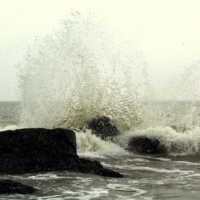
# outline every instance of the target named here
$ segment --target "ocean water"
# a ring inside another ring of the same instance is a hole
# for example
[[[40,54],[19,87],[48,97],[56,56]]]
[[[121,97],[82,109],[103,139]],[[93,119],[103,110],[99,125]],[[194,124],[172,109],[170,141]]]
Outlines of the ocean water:
[[[9,178],[36,187],[40,190],[32,195],[9,195],[1,196],[2,199],[88,199],[141,199],[145,200],[158,199],[200,199],[200,189],[200,105],[198,93],[200,72],[193,66],[184,66],[180,74],[175,74],[164,81],[168,83],[164,89],[165,94],[171,94],[172,101],[152,101],[150,97],[155,89],[150,82],[153,78],[149,72],[148,64],[140,51],[133,43],[132,39],[126,37],[114,28],[105,19],[91,13],[87,16],[73,11],[63,22],[60,29],[48,35],[44,38],[36,37],[35,44],[29,48],[22,61],[17,64],[19,93],[20,102],[0,102],[0,130],[41,127],[48,128],[69,128],[77,130],[89,120],[98,115],[106,115],[113,119],[121,133],[116,139],[116,143],[104,141],[90,133],[89,129],[85,132],[76,131],[78,156],[99,160],[106,167],[124,174],[124,178],[110,178],[87,174],[63,172],[55,172],[49,173],[0,176],[4,178]],[[128,152],[123,148],[131,137],[144,136],[158,139],[166,153],[158,155],[139,155]]]
[[[200,156],[200,143],[199,126],[192,126],[194,127],[185,126],[186,129],[181,132],[177,129],[183,129],[182,123],[180,127],[176,126],[176,130],[170,127],[171,118],[164,124],[135,131],[131,131],[122,134],[120,139],[124,141],[130,135],[136,135],[141,134],[158,138],[168,147],[168,153],[157,155],[138,155],[133,153],[127,152],[118,145],[100,139],[93,135],[88,131],[85,133],[81,132],[77,133],[78,154],[82,157],[91,158],[100,161],[106,167],[119,172],[126,176],[123,178],[112,178],[104,177],[88,174],[65,172],[57,172],[33,174],[15,175],[5,175],[0,178],[7,178],[27,184],[32,185],[40,190],[32,195],[2,195],[0,199],[91,199],[180,199],[199,199],[200,195]],[[0,108],[1,130],[23,128],[19,126],[21,108],[18,102],[0,102]],[[189,107],[190,102],[173,102],[176,106],[177,110],[172,109],[171,115],[184,118],[185,114],[185,109]],[[159,108],[163,107],[163,115],[168,115],[164,109],[166,105],[170,106],[172,102],[155,102]],[[200,103],[196,101],[197,109],[200,109]],[[156,116],[153,123],[156,123]],[[154,112],[155,116],[159,113]],[[171,126],[175,126],[173,122]],[[195,105],[192,102],[192,107]]]

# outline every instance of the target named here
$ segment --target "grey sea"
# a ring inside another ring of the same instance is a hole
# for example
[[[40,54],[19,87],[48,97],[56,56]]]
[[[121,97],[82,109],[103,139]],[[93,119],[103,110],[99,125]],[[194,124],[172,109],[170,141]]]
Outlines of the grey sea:
[[[155,155],[153,156],[139,155],[128,152],[118,145],[101,139],[93,135],[89,131],[77,133],[77,143],[79,156],[94,159],[99,161],[106,167],[124,174],[124,178],[111,178],[98,176],[89,174],[73,173],[67,171],[46,173],[17,175],[4,175],[0,178],[6,178],[24,183],[35,187],[39,189],[34,195],[6,195],[0,196],[0,199],[52,199],[56,200],[69,199],[82,199],[86,200],[93,199],[117,199],[121,200],[136,199],[150,200],[155,199],[177,199],[184,200],[200,198],[200,128],[198,122],[199,121],[200,106],[199,102],[152,102],[147,105],[153,111],[147,125],[142,128],[124,132],[119,139],[123,144],[128,137],[136,135],[144,135],[156,138],[164,145],[167,150],[166,154]],[[0,102],[0,131],[11,129],[24,128],[20,121],[21,109],[19,102]]]

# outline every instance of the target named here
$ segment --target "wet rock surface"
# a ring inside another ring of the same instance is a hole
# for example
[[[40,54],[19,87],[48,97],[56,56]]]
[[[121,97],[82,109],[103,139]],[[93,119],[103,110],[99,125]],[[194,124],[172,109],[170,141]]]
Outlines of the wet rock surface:
[[[22,184],[19,182],[12,181],[7,179],[4,179],[0,180],[0,194],[31,194],[37,191],[37,189],[31,186],[29,186]]]
[[[135,153],[142,154],[157,154],[161,153],[161,150],[159,148],[159,144],[160,144],[159,140],[155,139],[151,139],[144,136],[142,137],[134,137],[130,139],[127,146],[127,150]]]
[[[89,129],[91,129],[92,133],[101,138],[102,139],[107,140],[111,140],[120,133],[120,132],[113,121],[108,117],[104,116],[97,116],[97,117],[92,119],[87,123],[86,127]]]
[[[98,117],[92,119],[88,122],[86,127],[89,129],[91,129],[92,133],[104,140],[108,140],[115,141],[115,137],[124,133],[120,133],[120,132],[113,121],[108,117],[104,116],[96,116]],[[144,136],[138,137],[132,137],[127,144],[125,149],[131,152],[139,154],[158,154],[163,153],[163,151],[160,147],[159,145],[160,143],[158,139],[149,138]]]
[[[2,163],[0,166],[0,174],[14,174],[33,173],[55,171],[69,171],[86,173],[90,173],[99,175],[111,177],[124,177],[117,172],[103,168],[100,162],[87,159],[80,158],[76,153],[76,136],[74,131],[65,129],[53,129],[33,128],[28,129],[20,129],[13,131],[6,131],[0,132],[0,162]]]

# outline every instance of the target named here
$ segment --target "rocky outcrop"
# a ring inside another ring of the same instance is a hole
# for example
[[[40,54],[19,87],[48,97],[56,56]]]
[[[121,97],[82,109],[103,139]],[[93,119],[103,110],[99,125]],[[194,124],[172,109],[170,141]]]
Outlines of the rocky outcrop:
[[[89,173],[105,176],[114,177],[122,177],[124,176],[116,172],[104,168],[99,162],[81,158],[76,154],[76,141],[75,132],[70,130],[62,129],[55,129],[31,128],[29,129],[20,129],[13,131],[6,131],[0,132],[0,174],[12,174],[33,173],[53,171],[64,171],[64,170],[76,172]]]
[[[120,135],[120,132],[113,121],[108,117],[104,116],[96,116],[98,117],[92,119],[87,123],[86,127],[91,130],[92,133],[104,140],[108,140],[115,141],[115,137]],[[143,136],[139,137],[140,136],[136,137],[132,137],[125,146],[126,146],[125,149],[131,152],[139,154],[156,154],[163,153],[162,147],[161,149],[159,145],[160,144],[159,140]]]
[[[21,184],[22,183],[12,181],[7,179],[2,179],[4,180],[0,180],[0,194],[31,194],[37,191],[37,189],[33,187]]]
[[[114,140],[112,139],[120,133],[120,132],[117,128],[114,122],[109,117],[103,116],[97,116],[97,117],[92,119],[87,123],[86,128],[91,129],[92,133],[101,138],[101,139],[108,140]]]
[[[157,154],[161,153],[161,149],[159,148],[159,144],[160,144],[159,140],[155,139],[151,139],[144,136],[140,136],[142,137],[132,137],[129,141],[127,146],[127,150],[135,153],[142,154]]]

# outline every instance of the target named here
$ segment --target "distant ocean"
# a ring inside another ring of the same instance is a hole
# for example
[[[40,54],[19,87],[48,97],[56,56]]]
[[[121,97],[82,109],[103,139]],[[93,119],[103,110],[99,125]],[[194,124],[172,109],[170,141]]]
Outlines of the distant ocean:
[[[143,200],[162,199],[176,199],[184,200],[200,198],[200,102],[196,100],[195,92],[196,88],[192,87],[193,81],[189,87],[176,80],[179,84],[172,84],[165,89],[165,93],[169,92],[177,96],[185,91],[185,95],[191,101],[150,101],[151,92],[146,64],[141,52],[129,40],[107,26],[103,20],[99,21],[92,15],[86,17],[76,12],[71,15],[68,20],[63,20],[63,25],[60,30],[43,38],[36,38],[34,46],[29,48],[23,60],[17,65],[18,71],[20,102],[0,102],[0,130],[14,130],[20,128],[33,128],[37,127],[52,128],[62,127],[76,130],[81,127],[89,120],[98,115],[104,115],[110,117],[116,124],[121,133],[116,139],[117,144],[103,140],[91,134],[90,130],[76,132],[77,142],[77,150],[79,156],[98,160],[106,167],[122,173],[125,177],[120,179],[104,177],[89,174],[73,173],[67,171],[46,173],[2,176],[0,178],[9,178],[36,187],[40,190],[32,195],[10,195],[0,196],[1,199],[49,199],[53,200],[72,199],[127,200],[139,199]],[[154,155],[138,155],[127,151],[122,147],[127,144],[129,137],[144,136],[158,139],[166,150],[166,154]]]
[[[7,125],[9,129],[10,128],[9,125],[13,126],[13,127],[18,125],[19,124],[20,114],[20,103],[16,101],[12,102],[8,101],[1,101],[0,104],[0,129],[2,129],[6,127]]]

